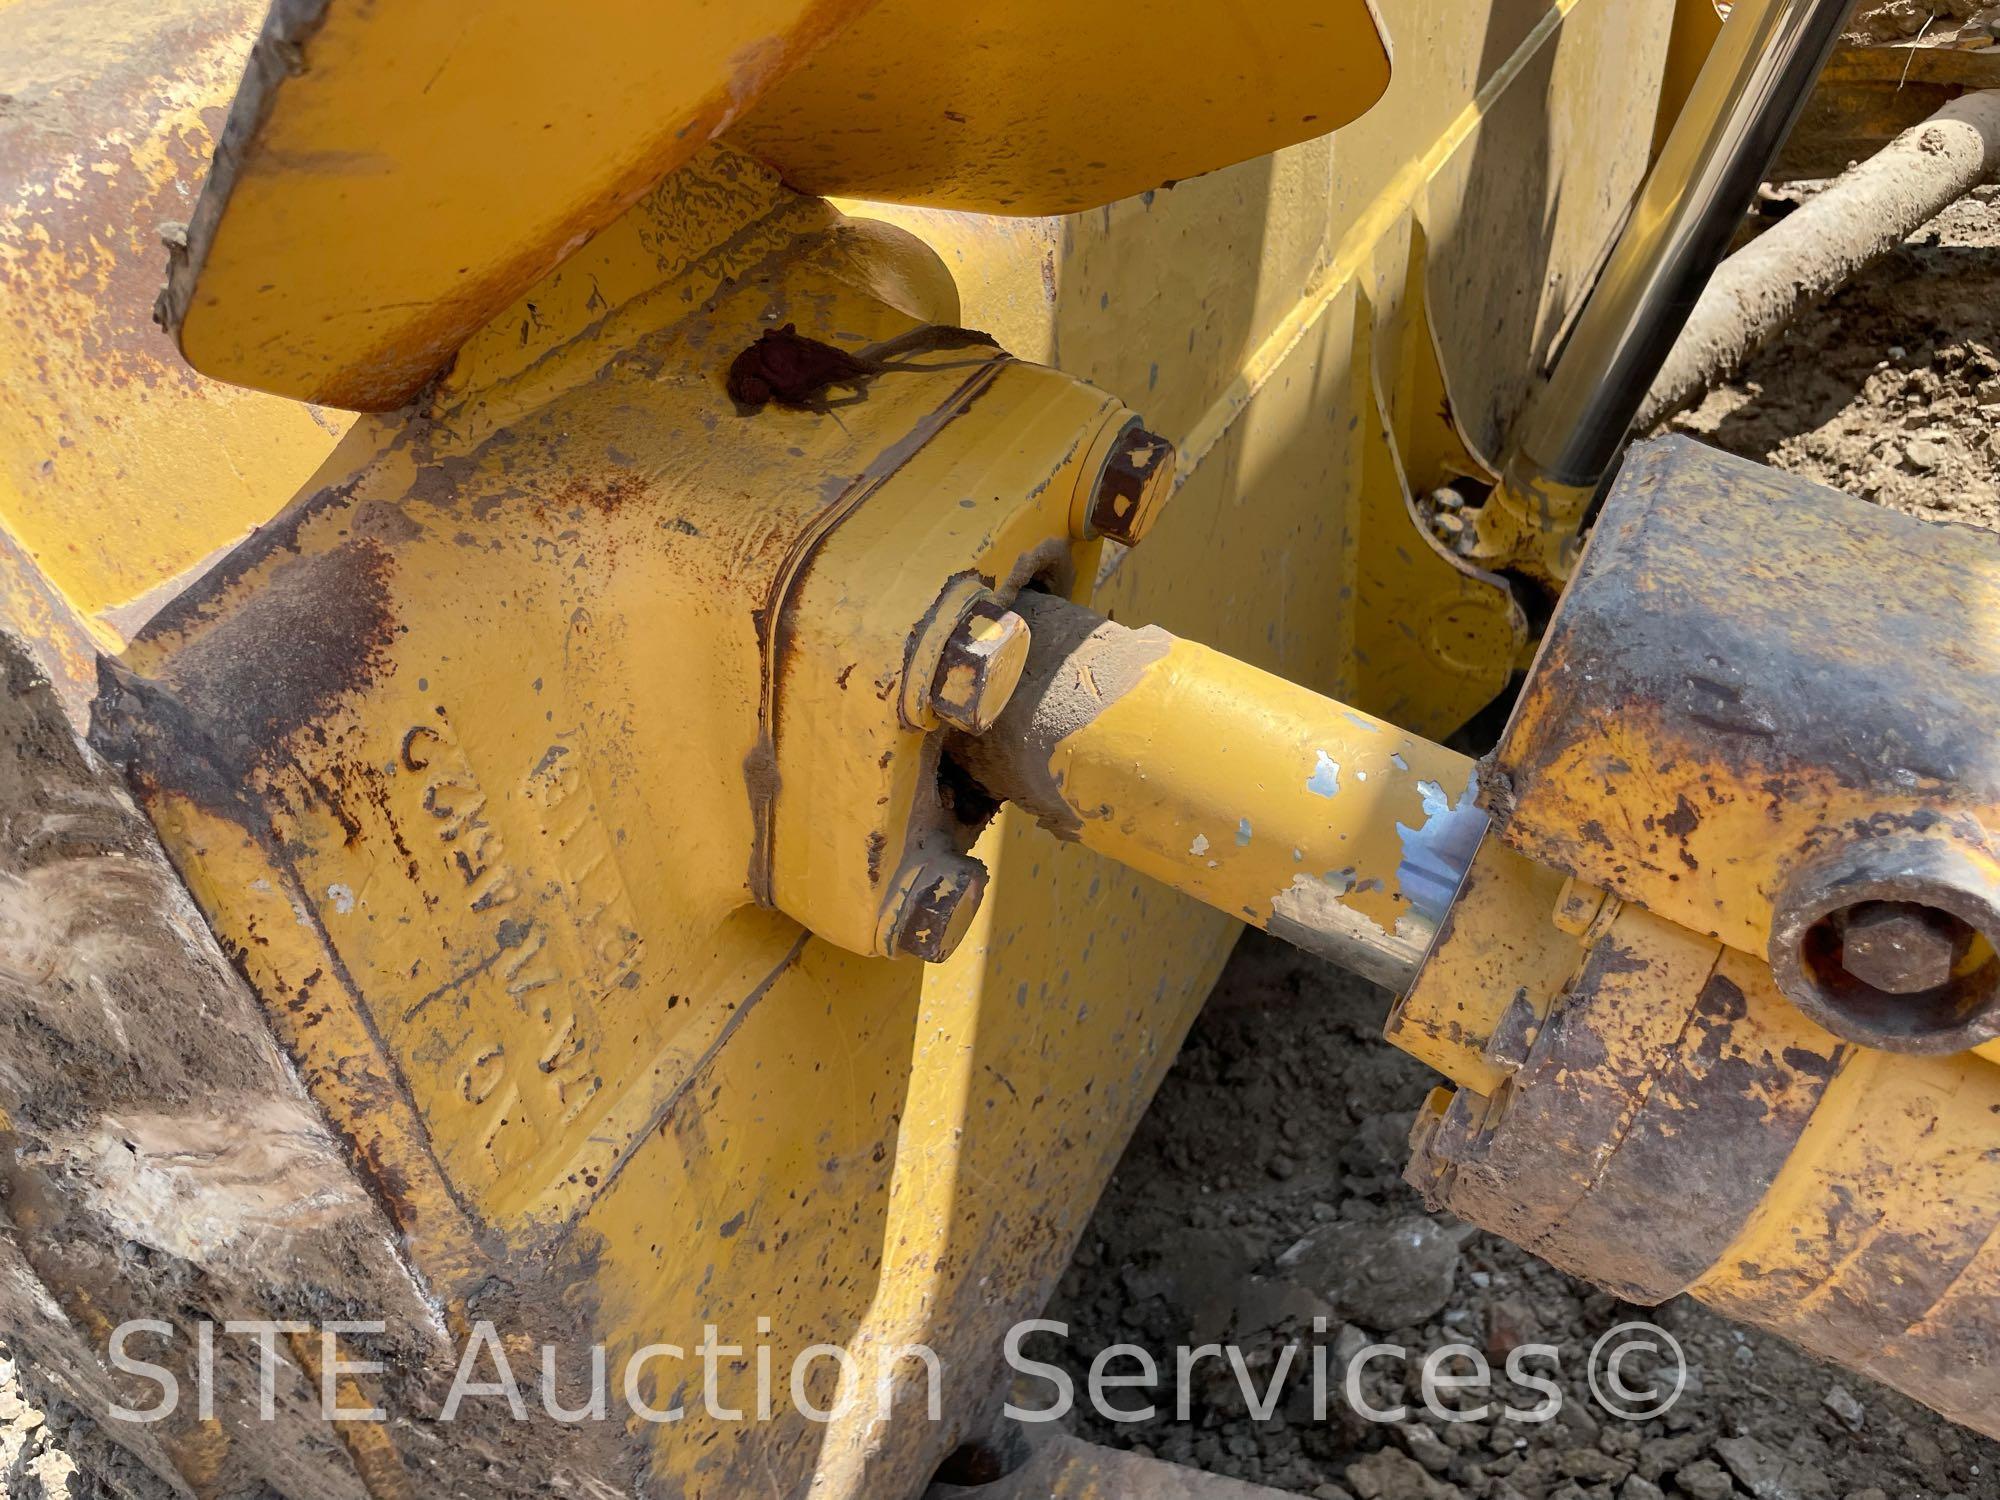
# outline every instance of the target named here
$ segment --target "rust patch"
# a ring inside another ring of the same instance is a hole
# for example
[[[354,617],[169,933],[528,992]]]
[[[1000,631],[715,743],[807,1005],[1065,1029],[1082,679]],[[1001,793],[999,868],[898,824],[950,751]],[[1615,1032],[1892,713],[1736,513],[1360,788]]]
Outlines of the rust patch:
[[[533,509],[536,519],[545,523],[572,518],[587,509],[605,517],[616,515],[630,503],[651,496],[654,490],[639,474],[615,471],[589,480],[575,476],[565,479],[552,494],[536,498]]]
[[[1700,819],[1685,793],[1677,794],[1675,809],[1661,820],[1662,830],[1675,837],[1684,839],[1698,827]]]
[[[2000,639],[1990,627],[1991,597],[2000,583],[2000,541],[1984,530],[1908,517],[1674,437],[1636,446],[1621,471],[1482,788],[1516,851],[1755,953],[1769,936],[1772,900],[1808,854],[1883,832],[1882,819],[1964,818],[1974,841],[2000,848],[2000,760],[1989,728],[2000,709]]]
[[[19,71],[39,84],[9,96],[0,114],[0,284],[16,316],[73,331],[76,352],[93,371],[93,383],[115,389],[168,386],[192,393],[204,384],[153,325],[150,314],[159,284],[163,228],[185,216],[185,204],[206,171],[212,142],[205,128],[168,124],[167,104],[177,84],[194,98],[211,89],[220,103],[241,54],[235,39],[255,23],[256,5],[226,3],[129,8],[90,18],[105,34],[100,45],[82,49],[74,19],[64,27],[32,12],[56,7],[23,5],[9,17],[8,50]],[[149,146],[162,151],[173,170],[157,179],[139,158]],[[161,79],[162,66],[175,70],[171,82]]]
[[[388,649],[397,632],[391,595],[392,553],[373,538],[354,538],[329,550],[280,561],[224,615],[186,638],[168,659],[159,684],[204,731],[212,749],[230,769],[274,771],[289,761],[292,740],[329,717],[343,699],[363,693],[378,676],[393,670]]]
[[[1012,697],[993,727],[984,736],[951,735],[947,752],[990,797],[1022,806],[1058,837],[1075,840],[1082,826],[1082,814],[1067,801],[1050,765],[1056,746],[1120,699],[1171,646],[1172,637],[1157,627],[1130,630],[1033,589],[1016,597],[1013,607],[1029,625],[1031,642],[1028,665]]]

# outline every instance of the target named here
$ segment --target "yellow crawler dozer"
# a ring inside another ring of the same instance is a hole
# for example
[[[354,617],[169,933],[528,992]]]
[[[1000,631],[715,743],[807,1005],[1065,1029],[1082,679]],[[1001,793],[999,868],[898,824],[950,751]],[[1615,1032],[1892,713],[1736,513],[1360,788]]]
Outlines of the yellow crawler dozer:
[[[1397,992],[1387,1034],[1443,1077],[1416,1127],[1410,1177],[1430,1200],[1642,1305],[1688,1292],[2000,1436],[2000,628],[2000,538],[1884,512],[1675,438],[1625,450],[1649,383],[1837,47],[1845,4],[1702,0],[994,0],[489,0],[0,0],[0,1131],[0,1330],[40,1376],[179,1492],[201,1497],[664,1496],[909,1500],[921,1494],[1244,1497],[1268,1492],[1069,1441],[1017,1454],[999,1434],[1009,1332],[1041,1310],[1112,1168],[1245,923],[1321,953]],[[1479,764],[1443,742],[1515,687],[1507,732]],[[1817,150],[1880,136],[1819,105]]]

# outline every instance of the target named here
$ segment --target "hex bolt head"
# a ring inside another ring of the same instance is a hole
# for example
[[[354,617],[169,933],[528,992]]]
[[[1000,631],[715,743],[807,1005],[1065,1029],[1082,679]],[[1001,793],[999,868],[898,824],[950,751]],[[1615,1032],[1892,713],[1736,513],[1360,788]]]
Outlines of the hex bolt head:
[[[1854,978],[1884,993],[1899,995],[1921,994],[1948,982],[1958,957],[1958,945],[1949,918],[1918,903],[1902,901],[1867,901],[1848,910],[1841,917],[1842,940],[1840,966]]]
[[[982,901],[989,875],[982,862],[969,856],[954,853],[930,858],[920,869],[906,899],[895,933],[896,952],[931,962],[941,962],[950,957],[968,931]]]
[[[972,600],[944,645],[928,699],[937,717],[967,734],[983,734],[997,720],[1020,682],[1028,657],[1031,636],[1026,622],[991,594],[983,591]]]
[[[1107,537],[1127,545],[1138,545],[1156,521],[1172,489],[1176,460],[1173,444],[1134,423],[1127,426],[1117,439],[1099,477],[1087,520],[1087,535]]]

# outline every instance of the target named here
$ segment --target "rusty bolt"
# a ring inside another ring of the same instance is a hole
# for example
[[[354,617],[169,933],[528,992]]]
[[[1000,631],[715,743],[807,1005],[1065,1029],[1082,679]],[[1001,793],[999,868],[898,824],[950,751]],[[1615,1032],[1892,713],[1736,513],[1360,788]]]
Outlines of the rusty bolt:
[[[981,734],[988,730],[1005,707],[1019,683],[1027,662],[1030,639],[1028,624],[991,594],[983,591],[972,599],[944,646],[931,688],[930,703],[938,718],[968,734]]]
[[[1919,994],[1936,988],[1950,980],[1958,955],[1953,919],[1918,903],[1903,901],[1870,901],[1849,909],[1841,918],[1841,966],[1850,976],[1880,991],[1897,995]]]
[[[941,962],[950,957],[968,931],[983,898],[989,874],[983,864],[972,857],[955,853],[929,858],[917,872],[897,925],[895,944],[897,952],[929,962]]]
[[[1086,537],[1108,537],[1129,546],[1141,541],[1159,515],[1172,488],[1175,466],[1174,445],[1134,423],[1127,426],[1116,440],[1099,478],[1087,519]]]

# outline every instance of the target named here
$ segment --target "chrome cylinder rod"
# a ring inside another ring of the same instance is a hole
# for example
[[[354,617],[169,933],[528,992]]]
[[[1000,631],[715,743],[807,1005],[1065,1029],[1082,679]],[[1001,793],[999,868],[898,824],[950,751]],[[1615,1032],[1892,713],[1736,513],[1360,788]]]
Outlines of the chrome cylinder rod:
[[[1852,6],[1849,0],[1739,0],[1723,27],[1599,282],[1582,313],[1544,393],[1532,406],[1521,437],[1524,454],[1559,484],[1596,483],[1616,459],[1643,398],[1811,93]]]
[[[1556,585],[1567,575],[1590,501],[1622,449],[1645,396],[1801,111],[1840,34],[1852,0],[1738,0],[1718,37],[1545,386],[1530,400],[1502,461],[1500,483],[1480,514],[1475,555],[1492,567],[1514,566]]]

